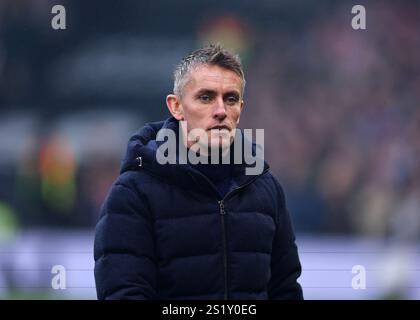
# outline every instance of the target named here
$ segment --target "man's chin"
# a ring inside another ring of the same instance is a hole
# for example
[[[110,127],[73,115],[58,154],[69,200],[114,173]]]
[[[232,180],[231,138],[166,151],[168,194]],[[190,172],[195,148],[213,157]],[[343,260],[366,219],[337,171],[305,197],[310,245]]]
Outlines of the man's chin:
[[[225,140],[225,141],[213,143],[210,144],[210,150],[211,154],[215,154],[220,156],[226,155],[226,153],[230,150],[230,146],[231,144],[230,140]]]
[[[222,137],[214,139],[213,138],[210,142],[210,145],[209,145],[211,149],[218,149],[220,150],[225,149],[230,147],[232,140],[230,137]]]

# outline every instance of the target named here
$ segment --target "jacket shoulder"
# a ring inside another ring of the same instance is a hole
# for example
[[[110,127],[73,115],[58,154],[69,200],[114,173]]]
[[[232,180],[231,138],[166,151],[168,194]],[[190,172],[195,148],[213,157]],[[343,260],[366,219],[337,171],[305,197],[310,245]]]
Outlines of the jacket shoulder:
[[[281,183],[277,177],[269,169],[261,178],[261,183],[263,183],[264,187],[263,189],[265,194],[268,194],[274,203],[274,209],[276,213],[275,217],[275,221],[279,220],[281,215],[287,211],[286,200],[284,189]]]
[[[155,177],[144,170],[129,170],[122,173],[118,176],[114,182],[114,185],[120,185],[133,191],[137,193],[142,194],[142,190],[144,190],[159,182]]]
[[[273,174],[271,170],[268,170],[267,172],[260,177],[260,180],[266,187],[267,188],[275,193],[277,197],[279,197],[283,202],[285,197],[283,186],[277,177]]]

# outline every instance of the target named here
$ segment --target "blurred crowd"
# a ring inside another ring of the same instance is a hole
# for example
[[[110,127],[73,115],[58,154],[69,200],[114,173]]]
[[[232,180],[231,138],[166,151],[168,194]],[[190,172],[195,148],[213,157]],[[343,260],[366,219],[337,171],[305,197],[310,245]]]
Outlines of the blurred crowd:
[[[334,17],[327,19],[322,16],[314,20],[304,31],[296,32],[269,30],[259,40],[257,57],[248,71],[248,109],[243,121],[248,125],[266,129],[266,155],[275,171],[283,182],[297,230],[313,232],[348,233],[418,241],[420,232],[420,113],[420,9],[406,4],[385,6],[382,2],[367,6],[367,30],[357,31],[350,28],[350,21],[343,20],[339,14],[348,8],[338,8]]]
[[[96,224],[101,204],[111,184],[118,174],[120,161],[125,149],[129,137],[136,130],[138,123],[145,122],[138,115],[118,111],[110,112],[94,111],[79,112],[75,115],[65,115],[50,122],[31,113],[2,113],[0,121],[0,199],[0,239],[11,237],[21,228],[41,228],[48,227],[69,229],[76,228],[90,228]]]
[[[193,20],[190,33],[180,27],[179,35],[166,43],[174,47],[174,57],[162,47],[156,47],[165,53],[155,65],[150,63],[157,54],[146,55],[145,34],[138,35],[143,42],[132,46],[132,40],[113,44],[101,42],[101,50],[84,52],[83,40],[95,46],[96,40],[93,26],[87,27],[85,39],[82,26],[90,21],[81,17],[68,19],[77,26],[60,40],[36,14],[28,16],[40,29],[20,29],[19,24],[32,25],[24,19],[18,5],[0,5],[0,15],[8,18],[0,21],[0,104],[1,114],[0,195],[0,224],[21,224],[26,227],[45,225],[68,227],[92,227],[96,221],[99,206],[117,172],[129,134],[149,120],[166,117],[163,94],[168,90],[167,83],[159,87],[163,77],[169,79],[181,52],[187,52],[204,41],[219,40],[238,51],[244,59],[247,82],[241,128],[265,128],[265,155],[273,170],[284,186],[296,231],[303,233],[339,233],[396,238],[404,240],[418,240],[420,231],[420,58],[420,6],[418,2],[401,3],[389,2],[367,3],[367,30],[352,30],[351,25],[351,4],[337,5],[323,12],[283,7],[265,8],[272,20],[260,21],[245,7],[237,14],[225,8],[228,15],[212,13],[201,21]],[[13,108],[25,119],[25,106],[40,120],[34,132],[27,129],[25,139],[9,143],[21,127],[10,125],[15,117],[3,116]],[[105,120],[99,116],[105,107],[112,110],[126,110],[128,114],[117,128],[112,126],[112,114]],[[75,85],[56,89],[49,81],[67,78],[60,65],[70,65]],[[137,65],[118,73],[111,66],[125,67],[115,58],[122,49],[127,59],[139,57]],[[94,95],[86,95],[91,73],[98,73]],[[137,37],[132,14],[123,25],[129,29],[131,39]],[[113,143],[114,148],[94,148],[96,141]],[[74,118],[74,109],[83,114],[86,109],[93,110],[88,117]],[[146,87],[151,72],[159,74],[150,88]],[[90,127],[85,136],[80,134],[80,120]],[[150,40],[154,49],[161,38],[157,34],[155,40]],[[289,12],[301,19],[283,19]],[[97,23],[104,28],[106,19],[99,17]],[[48,7],[49,1],[41,1],[39,9]],[[124,83],[122,91],[114,91],[118,83]],[[14,148],[17,157],[6,156]],[[56,100],[41,94],[49,91]],[[276,21],[274,11],[283,12]],[[105,95],[112,103],[103,105]],[[25,50],[32,48],[34,55],[28,54]],[[54,47],[54,41],[60,41],[60,47]],[[83,143],[88,135],[91,143]],[[84,62],[71,64],[72,59]],[[77,66],[83,76],[78,77]],[[74,10],[84,7],[79,3]]]

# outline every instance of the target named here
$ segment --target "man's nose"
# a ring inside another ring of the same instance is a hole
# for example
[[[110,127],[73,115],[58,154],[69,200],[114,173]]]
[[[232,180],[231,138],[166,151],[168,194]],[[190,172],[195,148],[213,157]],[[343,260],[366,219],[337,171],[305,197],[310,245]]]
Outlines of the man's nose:
[[[213,116],[217,119],[222,120],[227,116],[226,111],[225,104],[222,98],[218,99],[217,98]]]

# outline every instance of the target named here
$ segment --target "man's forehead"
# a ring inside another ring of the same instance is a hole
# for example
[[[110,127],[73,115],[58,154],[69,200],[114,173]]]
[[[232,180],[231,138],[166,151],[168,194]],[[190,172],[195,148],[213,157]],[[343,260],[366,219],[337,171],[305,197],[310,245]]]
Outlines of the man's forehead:
[[[209,66],[205,65],[193,69],[191,73],[191,85],[195,86],[212,85],[212,86],[219,85],[236,87],[239,89],[241,86],[241,78],[233,71],[216,66]]]

